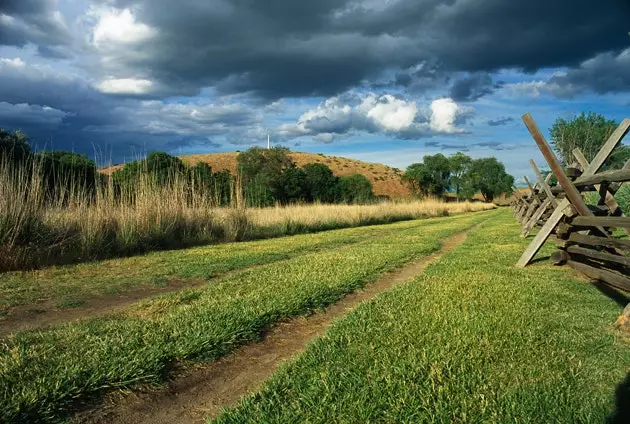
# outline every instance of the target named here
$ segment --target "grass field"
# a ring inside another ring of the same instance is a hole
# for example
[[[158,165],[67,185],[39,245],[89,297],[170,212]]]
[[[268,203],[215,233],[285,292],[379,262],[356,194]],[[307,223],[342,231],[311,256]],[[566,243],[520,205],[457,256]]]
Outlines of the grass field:
[[[362,205],[289,205],[285,207],[257,208],[245,208],[239,184],[232,188],[231,207],[219,207],[220,203],[209,193],[199,190],[191,191],[187,180],[180,178],[168,185],[159,185],[153,175],[143,174],[133,183],[117,191],[113,184],[104,182],[98,184],[92,195],[81,187],[57,188],[47,195],[38,162],[16,167],[0,161],[0,272],[39,268],[44,266],[86,262],[92,260],[127,256],[154,251],[233,241],[253,240],[334,229],[377,224],[493,208],[495,205],[476,202],[449,203],[428,199],[424,201],[390,202]]]
[[[465,244],[445,256],[414,281],[394,289],[363,305],[336,323],[326,336],[316,341],[295,361],[283,367],[258,394],[247,398],[213,422],[219,423],[306,422],[532,422],[626,422],[628,410],[617,410],[630,402],[630,380],[617,389],[630,369],[630,338],[612,327],[622,307],[564,268],[554,267],[544,262],[522,269],[512,267],[528,242],[518,237],[518,226],[507,209],[470,234]]]
[[[45,331],[17,332],[3,339],[0,346],[0,421],[19,421],[52,420],[64,417],[68,409],[79,400],[117,388],[130,387],[140,383],[158,383],[166,379],[174,364],[183,361],[210,361],[224,355],[242,344],[259,338],[265,329],[288,317],[304,314],[340,299],[344,294],[361,287],[381,274],[415,258],[424,256],[440,248],[440,240],[496,216],[499,210],[472,214],[399,223],[363,230],[368,233],[351,243],[347,237],[359,235],[359,229],[334,232],[321,236],[321,244],[331,243],[320,251],[303,251],[301,255],[280,260],[273,252],[276,243],[287,252],[306,248],[308,237],[268,240],[268,257],[252,255],[242,263],[271,261],[253,269],[237,271],[197,288],[183,290],[149,299],[129,307],[115,315],[64,324]],[[67,282],[82,276],[85,266],[65,268],[62,274]],[[201,268],[188,268],[184,264],[179,271],[183,273],[206,272]],[[228,254],[222,258],[230,268],[233,258]],[[148,279],[155,268],[150,265],[145,268]],[[100,286],[105,287],[107,281],[101,280]]]

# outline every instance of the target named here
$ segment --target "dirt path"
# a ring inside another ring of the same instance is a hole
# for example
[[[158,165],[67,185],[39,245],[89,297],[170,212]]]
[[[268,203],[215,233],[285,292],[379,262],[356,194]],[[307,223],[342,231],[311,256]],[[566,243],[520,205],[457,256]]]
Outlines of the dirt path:
[[[466,239],[466,231],[444,240],[440,251],[386,274],[360,291],[349,294],[340,301],[308,317],[300,317],[281,323],[269,331],[260,342],[250,344],[215,362],[191,368],[170,382],[166,387],[153,391],[113,396],[99,409],[75,415],[74,422],[106,423],[203,423],[205,417],[216,417],[223,408],[234,404],[242,397],[257,390],[265,380],[269,378],[281,363],[292,358],[304,350],[309,342],[322,335],[332,324],[334,320],[346,314],[364,301],[369,300],[383,292],[422,273],[429,264],[436,261],[444,254],[452,250]]]
[[[338,248],[340,245],[320,246],[291,254],[285,258],[271,260],[267,262],[239,268],[217,274],[206,280],[193,279],[187,280],[175,278],[168,281],[165,286],[159,287],[143,284],[114,295],[99,295],[80,298],[77,305],[73,307],[63,308],[58,307],[59,299],[55,299],[33,304],[15,306],[10,309],[8,315],[0,318],[0,338],[13,332],[37,329],[42,329],[66,322],[82,320],[115,313],[136,302],[158,295],[174,292],[186,288],[198,287],[238,273],[262,267],[277,262],[291,259],[298,255]],[[341,244],[343,246],[384,238],[394,233],[395,229],[374,235],[361,238]]]
[[[57,307],[58,299],[29,305],[23,305],[12,308],[7,316],[0,320],[0,337],[13,332],[34,329],[40,329],[65,322],[83,319],[88,319],[98,316],[114,313],[135,302],[157,295],[177,291],[185,288],[196,287],[206,284],[211,280],[192,280],[170,279],[165,287],[158,287],[146,285],[142,285],[115,295],[86,297],[81,299],[78,307],[62,308]]]

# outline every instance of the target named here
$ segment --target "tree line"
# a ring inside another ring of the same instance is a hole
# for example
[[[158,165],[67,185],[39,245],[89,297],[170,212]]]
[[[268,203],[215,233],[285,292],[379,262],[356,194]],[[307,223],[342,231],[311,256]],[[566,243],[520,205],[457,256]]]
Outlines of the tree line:
[[[459,200],[463,198],[469,199],[473,197],[475,193],[480,192],[486,201],[490,202],[497,196],[504,193],[511,194],[514,178],[506,172],[503,164],[493,157],[488,158],[474,159],[458,151],[457,153],[449,157],[439,154],[423,156],[423,162],[411,164],[403,174],[402,179],[413,193],[422,196],[432,196],[441,197],[448,191],[453,191]]]
[[[12,165],[28,164],[41,173],[48,199],[58,201],[66,192],[73,191],[93,195],[98,187],[110,186],[116,197],[133,201],[134,191],[140,178],[158,186],[177,185],[189,196],[205,197],[218,206],[226,206],[236,198],[236,190],[240,190],[247,206],[260,207],[281,204],[319,202],[324,203],[367,203],[375,200],[371,182],[362,174],[336,177],[326,164],[311,163],[299,168],[289,155],[289,149],[277,147],[268,150],[254,147],[237,155],[237,176],[225,170],[214,172],[208,164],[201,162],[190,166],[179,158],[163,152],[152,152],[143,159],[129,162],[109,176],[100,173],[95,162],[85,155],[65,151],[33,152],[28,139],[20,130],[12,133],[0,129],[0,159]]]

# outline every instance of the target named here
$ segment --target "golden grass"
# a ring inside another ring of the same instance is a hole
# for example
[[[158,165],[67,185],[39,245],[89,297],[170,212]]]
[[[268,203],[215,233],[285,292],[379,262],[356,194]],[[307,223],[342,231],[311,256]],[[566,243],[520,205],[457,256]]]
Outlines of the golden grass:
[[[191,190],[187,182],[175,180],[174,185],[164,186],[157,185],[154,179],[144,174],[132,185],[115,195],[111,184],[98,185],[96,192],[90,197],[80,187],[57,193],[52,201],[43,195],[43,185],[36,164],[32,164],[27,168],[17,168],[0,164],[0,271],[10,270],[128,255],[154,250],[175,248],[202,244],[262,238],[347,227],[382,223],[488,209],[495,205],[475,202],[447,203],[436,200],[389,202],[367,205],[300,205],[266,208],[245,208],[238,187],[234,187],[233,207],[227,208],[216,207],[217,202],[202,192]]]
[[[376,204],[360,205],[334,205],[328,204],[277,206],[272,208],[251,208],[247,210],[248,221],[256,227],[268,227],[293,223],[308,226],[316,226],[334,222],[340,226],[358,226],[370,221],[381,222],[387,222],[405,219],[412,219],[441,216],[452,214],[486,210],[494,208],[493,204],[478,202],[445,202],[435,199],[420,200],[405,202],[384,202]]]

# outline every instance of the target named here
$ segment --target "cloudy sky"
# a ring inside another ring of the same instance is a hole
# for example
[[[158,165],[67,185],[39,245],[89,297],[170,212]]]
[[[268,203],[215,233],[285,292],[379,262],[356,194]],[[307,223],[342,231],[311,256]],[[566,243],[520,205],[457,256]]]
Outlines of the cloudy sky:
[[[24,130],[39,148],[74,150],[115,163],[133,159],[155,149],[177,154],[242,150],[253,145],[266,146],[266,136],[292,150],[341,155],[403,168],[427,154],[465,152],[474,157],[497,156],[514,176],[531,175],[527,159],[543,161],[519,117],[530,111],[545,133],[556,117],[568,117],[582,111],[594,111],[619,120],[630,114],[630,0],[445,0],[0,0],[0,128]]]

